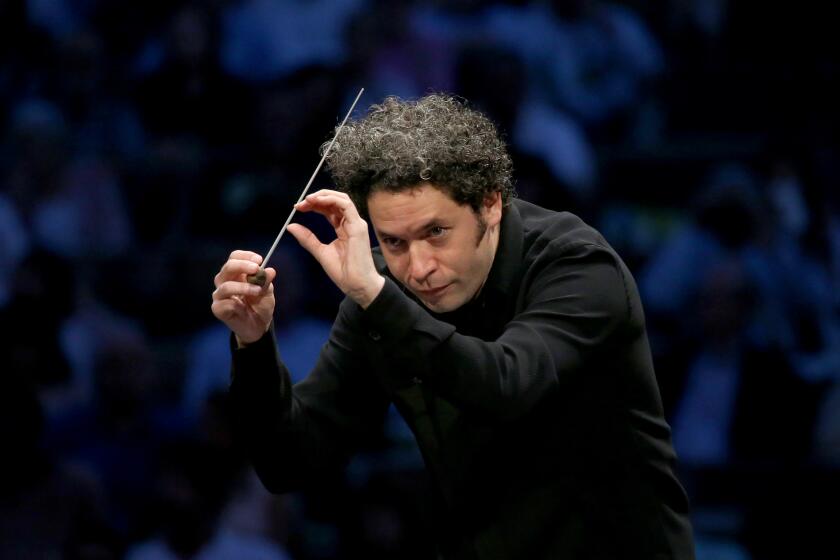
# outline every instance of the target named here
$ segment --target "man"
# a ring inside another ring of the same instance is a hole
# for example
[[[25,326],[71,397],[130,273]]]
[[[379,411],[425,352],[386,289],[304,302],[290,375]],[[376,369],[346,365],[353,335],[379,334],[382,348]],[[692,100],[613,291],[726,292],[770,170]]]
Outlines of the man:
[[[232,396],[239,435],[266,487],[278,493],[298,488],[345,464],[366,432],[376,427],[392,401],[415,435],[435,488],[437,545],[443,559],[675,559],[694,558],[686,495],[674,475],[670,430],[663,417],[636,286],[622,261],[597,232],[569,213],[556,213],[512,198],[511,161],[490,120],[452,98],[436,94],[412,103],[389,99],[343,130],[328,161],[338,191],[324,190],[306,197],[297,210],[325,215],[338,237],[327,245],[299,223],[288,228],[345,294],[328,341],[309,377],[293,387],[276,350],[271,325],[274,269],[267,269],[268,283],[263,289],[246,283],[246,275],[256,272],[261,256],[245,251],[234,251],[215,279],[212,311],[233,330],[234,336]],[[380,247],[371,251],[364,215],[370,222]]]

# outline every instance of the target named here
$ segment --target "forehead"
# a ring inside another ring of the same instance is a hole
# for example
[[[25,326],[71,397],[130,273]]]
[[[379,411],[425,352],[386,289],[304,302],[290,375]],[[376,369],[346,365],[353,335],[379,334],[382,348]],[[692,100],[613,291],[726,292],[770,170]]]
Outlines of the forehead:
[[[418,185],[395,192],[382,189],[372,192],[367,198],[368,213],[375,228],[404,229],[410,229],[414,226],[422,225],[431,220],[440,219],[452,219],[464,211],[470,212],[469,206],[457,204],[445,190],[428,183],[423,183]]]

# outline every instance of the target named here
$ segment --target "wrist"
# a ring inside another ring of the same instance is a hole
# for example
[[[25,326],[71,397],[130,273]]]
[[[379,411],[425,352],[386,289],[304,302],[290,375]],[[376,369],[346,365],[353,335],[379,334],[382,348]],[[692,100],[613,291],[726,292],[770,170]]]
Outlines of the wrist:
[[[234,337],[237,344],[237,348],[243,348],[255,343],[262,339],[265,335],[270,329],[271,323],[269,322],[263,332],[254,338],[241,336],[234,331]]]
[[[365,310],[376,298],[383,289],[385,283],[385,279],[381,274],[376,274],[375,278],[370,282],[357,294],[351,296],[353,300]]]

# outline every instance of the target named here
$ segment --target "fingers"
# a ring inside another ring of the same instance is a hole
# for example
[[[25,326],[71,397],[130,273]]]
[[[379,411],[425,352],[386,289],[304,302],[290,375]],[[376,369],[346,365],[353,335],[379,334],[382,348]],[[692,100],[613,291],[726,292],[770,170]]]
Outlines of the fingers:
[[[349,196],[345,193],[325,189],[309,195],[295,207],[301,212],[314,211],[325,216],[334,228],[338,229],[343,225],[350,228],[353,233],[367,233],[367,224],[361,217]]]
[[[241,298],[230,298],[228,299],[218,300],[214,299],[211,308],[212,313],[218,318],[223,321],[228,321],[236,317],[244,314],[246,310],[246,305]]]
[[[266,283],[262,286],[251,284],[247,282],[232,280],[221,282],[217,284],[216,289],[213,293],[213,300],[225,299],[233,297],[258,296],[268,293],[272,288],[272,283],[277,274],[275,269],[269,267],[265,269],[266,275]],[[259,268],[257,267],[254,272]]]
[[[244,251],[234,251],[228,261],[226,261],[214,279],[214,284],[217,288],[223,283],[235,278],[241,278],[245,275],[251,274],[255,274],[259,268],[258,264],[263,259],[254,253],[249,254],[253,256],[249,259],[233,258],[236,253],[248,253]],[[254,257],[260,260],[253,260]]]
[[[229,259],[244,260],[254,262],[258,265],[262,263],[263,257],[256,253],[250,251],[240,250],[235,250],[230,254]]]
[[[269,267],[265,269],[266,275],[266,285],[263,287],[266,292],[272,285],[273,280],[276,278],[277,273],[274,268]]]
[[[313,209],[323,209],[329,207],[336,207],[346,212],[349,212],[358,216],[355,206],[352,201],[346,193],[324,189],[308,195],[304,200],[297,204],[298,210]]]
[[[243,297],[250,296],[257,296],[261,294],[265,288],[263,286],[253,285],[246,282],[227,281],[218,286],[212,295],[214,300],[228,299],[237,296]]]
[[[313,232],[304,226],[296,223],[288,225],[287,231],[293,235],[300,245],[306,249],[311,254],[320,262],[319,256],[324,246]]]

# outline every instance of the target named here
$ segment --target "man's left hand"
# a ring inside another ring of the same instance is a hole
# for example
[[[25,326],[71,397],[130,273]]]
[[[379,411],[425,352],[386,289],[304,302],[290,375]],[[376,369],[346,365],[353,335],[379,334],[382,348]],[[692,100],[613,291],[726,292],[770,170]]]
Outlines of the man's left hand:
[[[337,238],[329,244],[323,244],[312,231],[300,224],[289,224],[288,230],[306,250],[313,255],[333,282],[347,295],[362,307],[367,308],[380,292],[386,280],[376,270],[372,256],[367,223],[361,217],[347,194],[330,190],[321,190],[308,196],[295,207],[302,212],[314,211],[325,216],[335,230]]]

